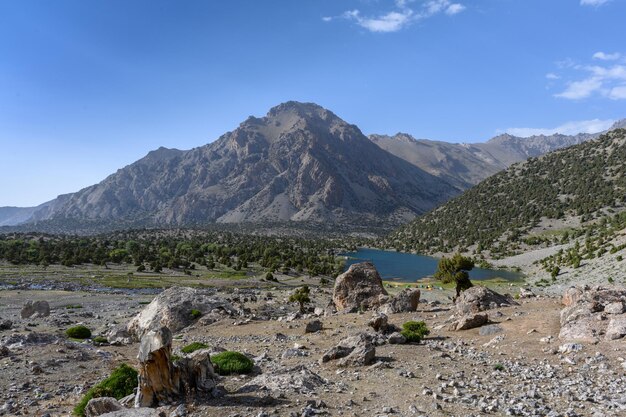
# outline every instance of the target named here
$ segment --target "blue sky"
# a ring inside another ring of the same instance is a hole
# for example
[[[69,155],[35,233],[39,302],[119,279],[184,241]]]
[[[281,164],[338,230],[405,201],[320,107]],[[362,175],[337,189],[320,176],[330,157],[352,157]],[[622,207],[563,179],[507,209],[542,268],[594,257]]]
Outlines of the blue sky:
[[[251,115],[263,116],[270,107],[287,100],[312,101],[330,109],[344,119],[359,126],[366,134],[406,132],[418,137],[458,142],[483,141],[503,131],[524,135],[556,131],[600,130],[616,119],[626,117],[626,0],[232,0],[226,1],[94,0],[0,0],[0,206],[38,204],[97,182],[159,146],[187,149],[209,143]]]

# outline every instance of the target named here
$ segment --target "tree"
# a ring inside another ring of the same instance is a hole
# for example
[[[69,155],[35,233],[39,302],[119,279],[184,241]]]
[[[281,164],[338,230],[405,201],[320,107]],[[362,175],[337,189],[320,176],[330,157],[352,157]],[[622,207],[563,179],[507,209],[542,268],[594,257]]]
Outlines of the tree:
[[[309,287],[305,285],[305,286],[297,289],[289,298],[289,302],[295,302],[299,303],[300,313],[304,313],[304,308],[305,304],[310,303],[310,296],[309,298],[310,291]]]
[[[454,282],[456,285],[456,297],[460,296],[461,292],[473,286],[469,278],[468,270],[469,272],[474,266],[474,262],[471,258],[462,256],[460,253],[457,253],[450,258],[442,257],[438,264],[438,268],[434,276],[445,284]]]

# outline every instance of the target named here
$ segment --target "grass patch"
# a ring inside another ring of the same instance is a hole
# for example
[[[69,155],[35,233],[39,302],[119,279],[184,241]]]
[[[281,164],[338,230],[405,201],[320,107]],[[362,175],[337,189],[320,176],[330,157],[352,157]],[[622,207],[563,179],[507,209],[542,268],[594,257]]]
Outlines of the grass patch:
[[[65,309],[79,309],[83,308],[83,306],[79,304],[70,304],[65,306]]]
[[[99,383],[89,390],[73,410],[73,414],[81,417],[85,416],[85,408],[91,398],[106,397],[112,397],[118,400],[133,393],[134,388],[138,386],[138,374],[136,370],[126,364],[122,364],[112,372],[110,376]]]
[[[190,314],[192,319],[198,319],[202,314],[202,312],[196,309],[192,309]]]
[[[417,343],[421,341],[424,337],[430,334],[430,330],[426,326],[425,322],[421,321],[409,321],[403,324],[403,329],[401,333],[406,339],[410,343]]]
[[[202,349],[208,348],[208,345],[205,344],[200,342],[194,342],[190,344],[182,348],[181,347],[181,352],[187,354],[189,354],[195,351]]]
[[[108,340],[106,337],[102,336],[97,336],[92,340],[94,344],[99,345],[108,344]]]
[[[216,372],[220,375],[242,374],[246,374],[251,372],[253,368],[253,362],[245,355],[239,352],[229,351],[225,351],[211,357],[211,360],[214,365]]]
[[[87,339],[91,337],[91,330],[85,326],[79,325],[80,326],[76,326],[68,328],[65,333],[69,338],[77,339],[82,340]]]

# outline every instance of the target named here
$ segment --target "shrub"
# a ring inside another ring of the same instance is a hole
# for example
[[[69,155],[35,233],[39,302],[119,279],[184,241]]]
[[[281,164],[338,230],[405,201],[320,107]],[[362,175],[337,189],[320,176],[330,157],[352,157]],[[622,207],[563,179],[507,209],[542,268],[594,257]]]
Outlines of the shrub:
[[[132,394],[138,383],[138,374],[136,370],[126,364],[122,364],[114,370],[109,377],[105,379],[90,389],[76,406],[73,411],[73,415],[81,416],[85,416],[85,408],[87,404],[92,398],[103,397],[111,397],[119,399]]]
[[[83,306],[79,304],[70,304],[65,306],[66,309],[79,309],[83,308]]]
[[[196,309],[192,309],[190,315],[191,313],[191,318],[195,320],[195,319],[199,318],[202,314],[201,311],[200,311]]]
[[[205,344],[200,342],[194,342],[182,348],[181,351],[182,353],[189,354],[193,352],[198,350],[207,348],[209,346]]]
[[[410,321],[403,324],[403,329],[401,333],[407,340],[407,342],[411,343],[415,342],[416,343],[422,341],[423,337],[427,336],[430,332],[426,325],[423,321]]]
[[[226,351],[211,357],[211,360],[215,367],[216,372],[220,375],[241,374],[245,374],[251,372],[253,368],[253,362],[245,355],[239,352],[230,351]]]
[[[98,336],[94,338],[92,340],[94,344],[108,344],[108,340],[106,337],[102,336]]]
[[[505,369],[504,365],[503,365],[499,363],[497,364],[495,364],[493,369],[496,371],[504,371]]]
[[[78,339],[87,339],[91,337],[91,331],[87,327],[80,325],[72,327],[71,327],[66,330],[66,335],[71,338]]]
[[[310,297],[310,288],[306,285],[302,287],[297,289],[289,298],[289,302],[297,302],[299,305],[299,309],[300,313],[304,313],[305,309],[305,304],[309,303],[311,302]]]

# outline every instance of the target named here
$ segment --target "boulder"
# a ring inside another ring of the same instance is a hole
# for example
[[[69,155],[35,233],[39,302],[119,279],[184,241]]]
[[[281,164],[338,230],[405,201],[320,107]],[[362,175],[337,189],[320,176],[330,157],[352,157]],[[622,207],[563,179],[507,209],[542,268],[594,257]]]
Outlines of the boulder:
[[[623,338],[626,334],[626,315],[621,315],[610,319],[606,332],[606,336],[605,336],[607,340],[614,340]]]
[[[463,316],[478,313],[487,310],[505,306],[518,305],[509,295],[502,295],[492,290],[485,287],[476,285],[462,292],[455,302],[456,311],[458,316]]]
[[[106,335],[108,343],[116,346],[127,345],[132,343],[132,338],[127,330],[126,326],[122,325],[118,325],[108,331]]]
[[[373,328],[376,332],[382,332],[382,333],[386,332],[386,331],[388,327],[388,317],[386,314],[382,313],[375,313],[372,318],[372,319],[369,320],[368,325]]]
[[[333,294],[333,301],[338,311],[345,310],[356,310],[360,309],[364,310],[376,308],[388,301],[388,295],[383,286],[382,280],[378,272],[372,263],[368,262],[352,264],[347,271],[336,278]]]
[[[388,336],[388,343],[391,344],[405,344],[407,341],[405,337],[399,332],[394,332]]]
[[[562,301],[565,306],[561,311],[560,316],[561,328],[559,334],[560,339],[568,341],[578,341],[592,343],[597,343],[604,334],[606,339],[612,340],[624,337],[626,332],[622,333],[622,324],[624,320],[624,300],[626,300],[626,289],[608,289],[601,287],[591,288],[587,286],[579,288],[572,287],[565,290]],[[606,321],[607,316],[612,318]]]
[[[202,349],[185,356],[174,363],[171,362],[172,335],[168,328],[162,326],[159,330],[148,331],[142,338],[138,356],[139,362],[139,381],[138,390],[135,400],[135,407],[153,407],[161,405],[171,404],[189,399],[193,400],[201,396],[210,397],[215,385],[216,378],[210,359],[210,349]]]
[[[47,301],[36,301],[28,300],[21,310],[21,319],[32,318],[37,318],[48,317],[50,314],[50,309],[49,305]]]
[[[108,413],[115,411],[123,410],[124,408],[115,398],[107,397],[97,397],[99,398],[94,398],[89,401],[85,408],[85,417],[96,417]]]
[[[535,293],[529,288],[525,288],[521,287],[519,293],[519,298],[521,299],[525,299],[532,298],[536,297]]]
[[[305,331],[305,333],[314,333],[322,330],[323,329],[323,325],[321,321],[319,320],[312,320],[306,324]]]
[[[413,288],[405,288],[390,299],[388,303],[383,306],[383,312],[389,314],[409,312],[413,312],[417,310],[418,305],[421,293],[419,289]]]
[[[504,329],[500,326],[496,324],[490,324],[492,325],[487,325],[480,327],[479,331],[479,335],[484,336],[490,336],[504,331]]]
[[[462,316],[459,318],[449,326],[449,330],[454,331],[468,330],[474,328],[479,327],[489,322],[488,315],[483,313],[477,313],[475,314],[469,314]]]
[[[327,362],[333,360],[339,360],[338,365],[343,367],[350,366],[361,366],[371,364],[375,357],[375,347],[372,342],[373,336],[367,333],[362,332],[344,339],[339,342],[339,344],[328,350],[323,356],[321,362]]]
[[[172,287],[162,292],[136,316],[127,324],[127,332],[136,340],[140,340],[143,335],[149,331],[158,329],[163,326],[167,327],[173,332],[177,332],[193,323],[197,319],[192,314],[192,310],[198,310],[203,315],[220,309],[230,314],[235,314],[236,312],[232,305],[223,299],[212,295],[204,291],[185,287]]]

